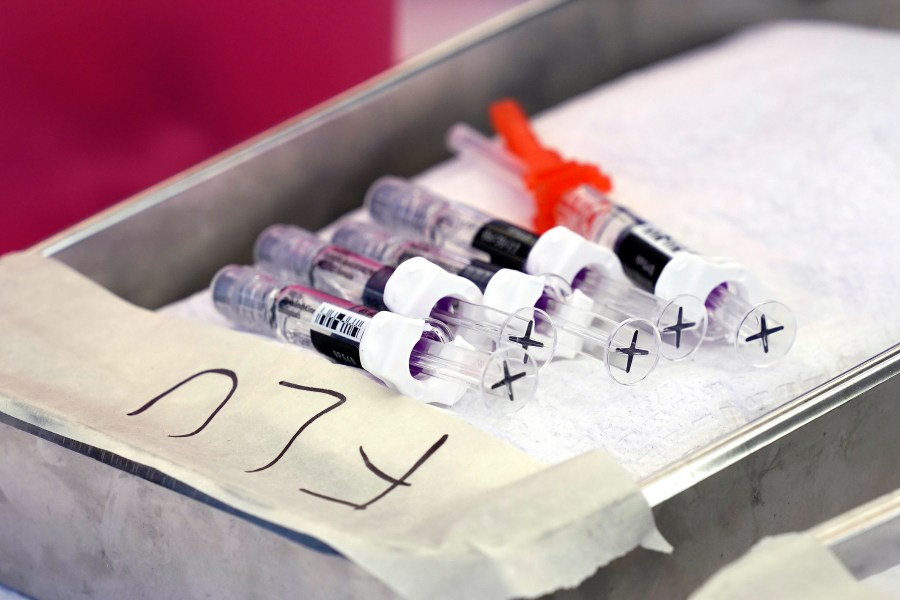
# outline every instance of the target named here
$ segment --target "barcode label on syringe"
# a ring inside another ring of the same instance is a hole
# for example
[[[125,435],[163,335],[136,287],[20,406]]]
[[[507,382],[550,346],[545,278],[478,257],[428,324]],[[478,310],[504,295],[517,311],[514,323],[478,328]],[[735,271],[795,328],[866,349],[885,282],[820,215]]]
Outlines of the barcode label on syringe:
[[[313,326],[320,331],[327,330],[328,333],[337,334],[360,342],[363,332],[369,321],[367,317],[353,313],[345,309],[324,302],[315,312],[313,316]]]
[[[310,330],[310,339],[312,344],[318,351],[340,363],[350,366],[361,367],[359,348],[366,327],[370,321],[370,317],[327,303],[322,303],[313,314]]]

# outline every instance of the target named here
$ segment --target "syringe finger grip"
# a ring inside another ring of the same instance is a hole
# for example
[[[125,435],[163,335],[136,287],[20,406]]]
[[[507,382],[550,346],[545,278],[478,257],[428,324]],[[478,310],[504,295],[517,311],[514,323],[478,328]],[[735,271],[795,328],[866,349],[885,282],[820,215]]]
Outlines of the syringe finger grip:
[[[623,279],[624,275],[621,264],[615,254],[609,250],[593,243],[565,227],[557,226],[543,233],[529,253],[526,264],[526,272],[538,275],[550,273],[561,277],[571,284],[582,270],[589,267],[593,268],[612,278]]]
[[[385,305],[393,312],[410,317],[427,318],[437,302],[443,298],[452,297],[479,304],[482,300],[482,293],[473,283],[461,277],[451,274],[424,258],[415,257],[400,264],[385,285],[383,298]]]
[[[435,377],[424,377],[420,379],[413,377],[410,370],[410,357],[426,326],[424,320],[411,318],[388,312],[379,312],[373,316],[367,327],[363,341],[360,346],[360,358],[362,367],[402,394],[427,403],[437,403],[449,406],[455,404],[465,392],[466,388],[462,383],[446,381]]]

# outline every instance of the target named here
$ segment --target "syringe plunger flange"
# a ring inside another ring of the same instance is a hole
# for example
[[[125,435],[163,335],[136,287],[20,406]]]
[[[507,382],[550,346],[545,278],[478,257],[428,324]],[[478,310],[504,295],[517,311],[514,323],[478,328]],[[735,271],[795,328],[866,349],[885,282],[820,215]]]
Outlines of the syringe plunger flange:
[[[626,319],[610,334],[607,350],[608,354],[605,363],[608,373],[613,380],[624,385],[633,385],[645,379],[655,368],[658,362],[660,354],[660,336],[654,325],[645,319]]]
[[[481,379],[481,396],[487,407],[494,412],[505,414],[515,413],[522,409],[536,393],[538,382],[538,369],[533,359],[529,360],[528,352],[519,348],[505,348],[492,353],[482,372]]]
[[[683,294],[665,304],[659,313],[655,324],[660,334],[662,343],[661,348],[661,355],[668,360],[677,361],[688,357],[698,349],[707,331],[708,315],[703,301],[694,296]]]
[[[710,312],[710,317],[717,330],[724,331],[740,357],[747,364],[757,367],[764,367],[772,365],[788,353],[794,342],[796,335],[796,320],[790,308],[778,301],[767,301],[754,305],[724,285],[713,290],[706,302]]]

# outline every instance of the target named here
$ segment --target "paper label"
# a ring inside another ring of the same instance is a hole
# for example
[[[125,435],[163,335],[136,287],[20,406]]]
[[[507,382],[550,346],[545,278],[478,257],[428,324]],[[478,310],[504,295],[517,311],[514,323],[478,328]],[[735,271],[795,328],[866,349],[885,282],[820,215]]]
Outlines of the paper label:
[[[0,262],[0,412],[157,470],[246,513],[321,540],[401,594],[412,598],[499,598],[537,595],[577,584],[602,565],[638,545],[665,550],[645,500],[624,470],[601,452],[592,452],[549,468],[448,413],[392,392],[359,370],[333,364],[313,352],[257,336],[155,314],[129,305],[58,262],[29,255],[12,255]],[[317,326],[352,340],[363,328],[357,315],[321,310]]]

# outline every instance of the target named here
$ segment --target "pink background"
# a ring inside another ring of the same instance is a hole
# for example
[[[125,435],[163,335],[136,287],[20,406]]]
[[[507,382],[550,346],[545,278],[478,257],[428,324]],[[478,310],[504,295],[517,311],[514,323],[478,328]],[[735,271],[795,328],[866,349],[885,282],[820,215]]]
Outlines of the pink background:
[[[0,4],[0,180],[2,184],[0,253],[28,246],[281,121],[381,71],[391,63],[393,14],[390,0],[330,0],[326,2],[248,2],[233,0],[86,0],[72,3],[53,0],[6,0]]]
[[[0,253],[27,247],[280,122],[376,74],[393,64],[518,4],[524,0],[272,0],[249,2],[242,0],[2,0],[0,10]]]

